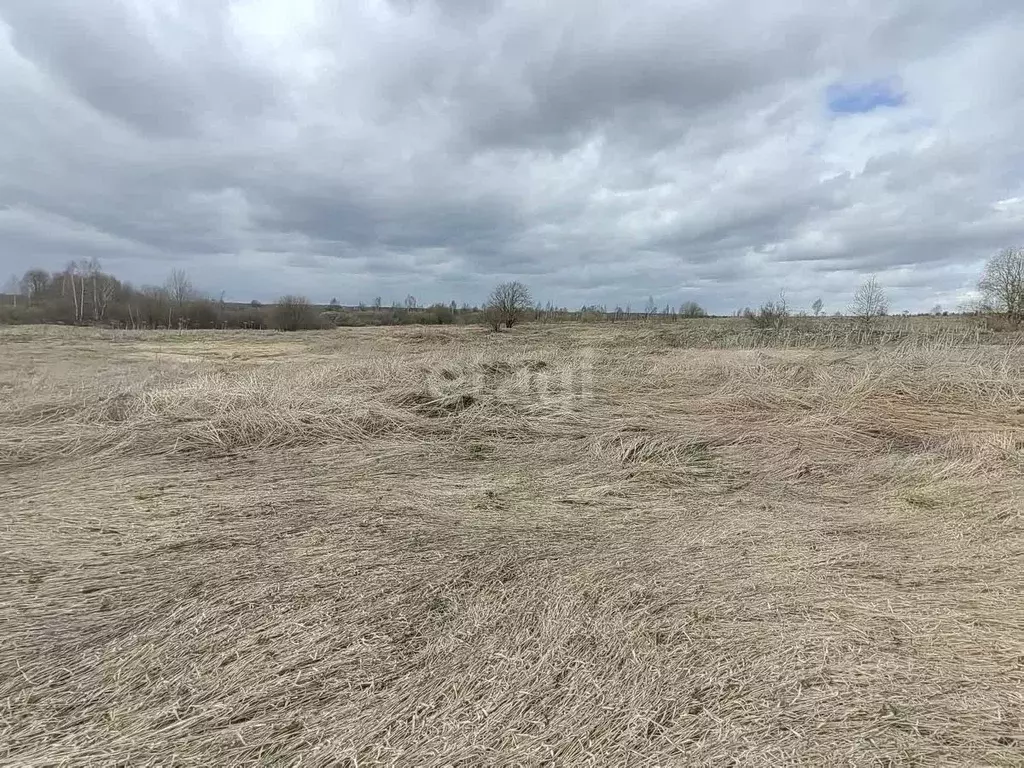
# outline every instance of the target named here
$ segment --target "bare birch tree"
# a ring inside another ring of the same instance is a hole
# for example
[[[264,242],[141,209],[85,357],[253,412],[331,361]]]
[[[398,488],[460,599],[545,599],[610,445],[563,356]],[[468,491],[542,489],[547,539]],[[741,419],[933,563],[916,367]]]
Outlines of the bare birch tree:
[[[875,276],[871,276],[856,291],[849,308],[850,314],[859,320],[865,327],[869,327],[875,320],[888,314],[889,305],[884,290]]]
[[[62,278],[61,287],[61,294],[66,296],[68,283],[70,282],[70,286],[74,310],[74,321],[77,322],[79,318],[78,292],[75,282],[75,277],[79,268],[77,261],[73,260],[66,265]]]
[[[13,307],[17,308],[17,303],[21,290],[19,279],[13,273],[5,283],[2,291],[5,295],[9,296]]]

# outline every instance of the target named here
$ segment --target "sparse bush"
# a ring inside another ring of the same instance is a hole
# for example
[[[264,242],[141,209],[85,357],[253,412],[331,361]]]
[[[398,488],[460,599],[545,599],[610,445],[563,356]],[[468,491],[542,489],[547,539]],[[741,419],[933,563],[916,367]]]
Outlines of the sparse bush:
[[[365,325],[359,314],[344,310],[338,309],[323,312],[320,316],[320,325],[322,328],[345,327],[360,327]]]
[[[707,316],[707,312],[697,303],[693,301],[682,302],[679,308],[678,313],[679,316],[685,318],[702,318]]]
[[[768,301],[762,304],[756,312],[748,308],[744,309],[744,317],[757,329],[779,331],[788,324],[790,317],[788,306],[784,297],[776,301]]]
[[[428,309],[423,311],[419,316],[419,322],[426,324],[453,324],[455,321],[455,314],[449,305],[441,304],[435,304]]]
[[[191,328],[217,328],[220,323],[220,312],[216,303],[207,299],[199,299],[187,303],[183,309],[183,324]]]
[[[14,325],[47,323],[56,321],[41,307],[28,306],[24,302],[20,305],[16,306],[5,306],[0,309],[0,324],[9,324]]]
[[[1020,329],[1020,322],[1012,319],[1005,314],[997,313],[991,313],[983,316],[982,323],[985,328],[991,331],[1000,332],[1012,332]]]
[[[272,324],[277,330],[286,331],[293,331],[317,329],[321,327],[321,323],[317,313],[306,297],[293,295],[288,295],[280,298],[272,310]]]
[[[495,332],[499,331],[501,327],[503,316],[497,308],[488,306],[489,307],[485,307],[481,315],[483,322]]]
[[[263,307],[257,303],[235,314],[234,321],[239,327],[247,329],[264,329],[268,324],[268,320],[267,315]]]

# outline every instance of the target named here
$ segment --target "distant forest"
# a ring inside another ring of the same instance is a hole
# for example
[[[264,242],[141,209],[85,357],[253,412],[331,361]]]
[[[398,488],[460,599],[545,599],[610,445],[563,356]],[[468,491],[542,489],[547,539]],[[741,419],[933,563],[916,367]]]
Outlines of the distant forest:
[[[412,294],[388,304],[378,297],[370,302],[344,306],[335,299],[326,304],[315,304],[301,296],[283,296],[272,304],[231,302],[201,293],[185,270],[173,270],[163,285],[135,287],[104,271],[96,260],[71,264],[59,272],[31,269],[6,281],[0,294],[0,324],[50,323],[55,324],[87,324],[136,329],[199,329],[220,328],[297,330],[344,326],[487,323],[486,311],[478,306],[452,301],[421,306]],[[656,316],[670,318],[707,316],[703,309],[694,302],[684,302],[677,306],[656,306],[651,299],[641,312],[629,306],[609,309],[595,305],[572,309],[539,303],[522,308],[522,320],[612,320]]]

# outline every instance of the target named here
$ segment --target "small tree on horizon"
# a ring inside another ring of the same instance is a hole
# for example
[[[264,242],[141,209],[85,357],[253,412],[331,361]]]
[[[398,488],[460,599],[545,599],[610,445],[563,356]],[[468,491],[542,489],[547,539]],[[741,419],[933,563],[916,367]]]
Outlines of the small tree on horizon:
[[[532,305],[532,299],[529,289],[520,281],[501,282],[491,293],[486,303],[484,315],[486,323],[496,331],[501,324],[510,329],[519,322]]]
[[[182,269],[173,269],[170,274],[166,282],[166,288],[170,299],[178,310],[187,302],[197,297],[198,293],[195,289],[193,284],[186,271]]]
[[[644,309],[645,318],[650,318],[654,315],[656,315],[658,310],[657,305],[653,298],[654,297],[650,295]]]
[[[819,297],[813,302],[811,306],[813,313],[815,317],[819,317],[821,315],[823,308],[823,300]]]
[[[866,327],[870,327],[874,320],[888,314],[889,308],[888,300],[883,289],[876,276],[871,276],[857,289],[851,302],[849,309],[850,314],[857,319]]]

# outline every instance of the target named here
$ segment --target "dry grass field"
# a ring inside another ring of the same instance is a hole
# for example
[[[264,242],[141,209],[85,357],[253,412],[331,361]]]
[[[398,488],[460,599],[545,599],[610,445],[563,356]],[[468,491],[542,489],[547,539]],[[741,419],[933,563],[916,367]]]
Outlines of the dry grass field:
[[[1011,345],[903,343],[878,347],[694,349],[643,326],[531,326],[496,335],[465,328],[352,329],[308,334],[125,332],[38,327],[0,329],[0,763],[8,765],[626,765],[1024,765],[1024,351]]]

